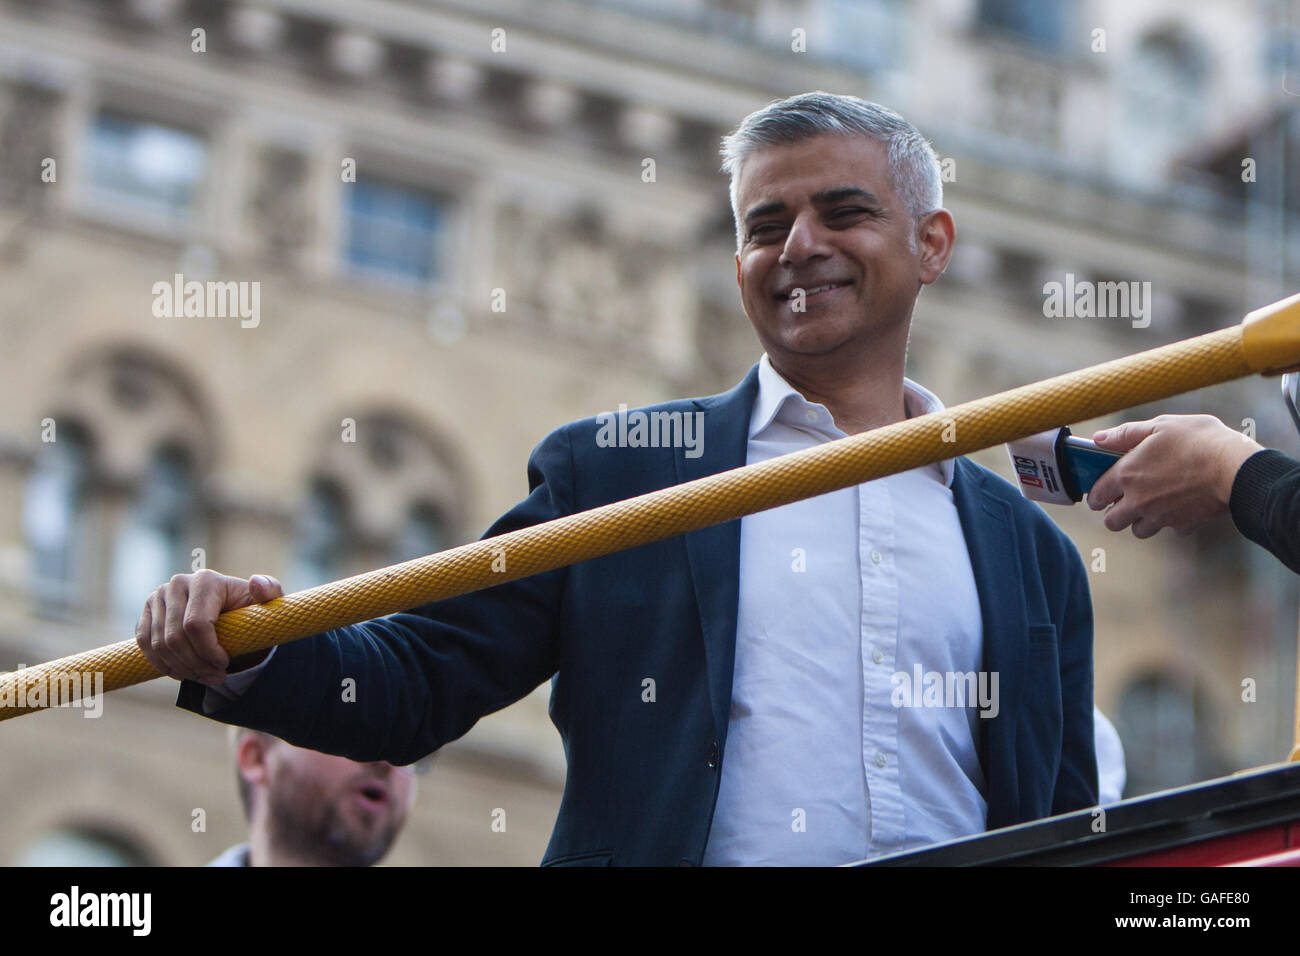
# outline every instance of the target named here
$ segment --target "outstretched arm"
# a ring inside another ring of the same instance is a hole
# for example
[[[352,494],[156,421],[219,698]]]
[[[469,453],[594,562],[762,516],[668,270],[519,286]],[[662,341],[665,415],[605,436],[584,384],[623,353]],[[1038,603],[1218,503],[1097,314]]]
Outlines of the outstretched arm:
[[[235,700],[210,715],[215,719],[268,732],[297,745],[362,761],[385,760],[395,764],[410,763],[469,730],[478,719],[521,698],[554,673],[558,656],[558,608],[567,570],[561,569],[280,646],[253,683]],[[569,512],[573,470],[567,435],[561,429],[539,444],[529,462],[530,495],[491,527],[488,537],[558,517]],[[206,686],[186,679],[177,704],[201,714]],[[183,637],[196,659],[212,659],[216,655],[197,632]],[[216,618],[210,607],[198,616]]]

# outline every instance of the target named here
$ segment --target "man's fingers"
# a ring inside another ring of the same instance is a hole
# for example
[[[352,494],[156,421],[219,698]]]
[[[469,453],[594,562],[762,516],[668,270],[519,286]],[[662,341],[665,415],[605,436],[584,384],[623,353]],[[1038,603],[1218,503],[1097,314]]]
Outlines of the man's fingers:
[[[1138,517],[1133,507],[1126,504],[1122,496],[1106,514],[1104,520],[1104,524],[1110,531],[1122,531],[1132,523]]]
[[[137,646],[150,664],[157,670],[165,675],[167,672],[161,658],[154,652],[152,644],[152,595],[146,601],[142,612],[136,626],[135,634]]]
[[[166,676],[175,676],[179,671],[178,663],[165,643],[165,604],[163,596],[163,588],[159,588],[150,596],[150,629],[149,640],[152,652],[152,664]]]
[[[1140,517],[1132,524],[1132,531],[1136,538],[1140,539],[1144,539],[1152,537],[1162,529],[1162,525],[1149,518],[1144,517]]]
[[[231,579],[210,570],[196,572],[190,579],[188,600],[183,619],[183,628],[189,640],[189,646],[216,676],[224,675],[230,657],[219,644],[213,624],[228,603],[229,585],[231,581],[238,583],[238,579]]]
[[[1099,447],[1113,451],[1127,452],[1153,433],[1156,427],[1155,419],[1135,422],[1128,422],[1112,428],[1100,430],[1094,433],[1093,440]]]
[[[217,639],[212,617],[208,617],[204,611],[191,600],[183,615],[182,629],[188,641],[188,646],[210,677],[221,678],[229,661],[228,655],[220,645]]]
[[[1088,493],[1086,500],[1090,509],[1097,511],[1104,509],[1121,497],[1121,484],[1117,477],[1104,475],[1093,486]]]
[[[184,575],[176,574],[163,589],[166,606],[165,616],[164,643],[168,651],[177,664],[176,673],[190,680],[211,681],[216,675],[216,666],[206,661],[197,653],[185,628],[186,610],[189,602],[188,581]]]
[[[177,573],[161,589],[164,607],[163,652],[173,667],[173,676],[191,680],[209,676],[211,665],[201,659],[192,648],[185,630],[185,617],[190,597],[188,579]]]

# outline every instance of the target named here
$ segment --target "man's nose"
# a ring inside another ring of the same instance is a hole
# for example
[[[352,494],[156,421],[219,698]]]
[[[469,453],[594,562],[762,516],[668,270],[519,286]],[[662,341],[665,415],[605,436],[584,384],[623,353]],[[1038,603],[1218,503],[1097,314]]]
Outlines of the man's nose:
[[[789,267],[796,267],[820,256],[825,256],[829,254],[826,241],[826,231],[815,215],[810,213],[797,216],[791,225],[779,260],[781,265]]]

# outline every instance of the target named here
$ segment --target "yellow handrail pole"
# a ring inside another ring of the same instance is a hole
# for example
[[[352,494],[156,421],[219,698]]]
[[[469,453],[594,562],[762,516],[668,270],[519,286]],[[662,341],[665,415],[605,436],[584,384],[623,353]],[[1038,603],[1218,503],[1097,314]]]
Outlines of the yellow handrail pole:
[[[675,536],[789,503],[1005,443],[1064,424],[1081,421],[1257,373],[1274,374],[1300,366],[1300,294],[1250,313],[1240,324],[748,466],[738,468],[291,594],[268,603],[226,612],[215,623],[219,641],[231,657]],[[48,686],[64,675],[102,675],[102,689],[112,691],[161,676],[146,661],[133,640],[127,640],[0,676],[0,720],[43,708],[31,705],[29,689]],[[86,680],[69,681],[77,691]]]

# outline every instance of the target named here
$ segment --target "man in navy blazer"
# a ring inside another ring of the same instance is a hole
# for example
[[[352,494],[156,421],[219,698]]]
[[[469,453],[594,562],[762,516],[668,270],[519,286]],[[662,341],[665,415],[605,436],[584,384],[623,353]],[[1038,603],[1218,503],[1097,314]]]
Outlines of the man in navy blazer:
[[[763,745],[738,749],[740,711],[772,692],[753,680],[763,652],[742,620],[761,585],[741,564],[743,519],[281,646],[273,652],[231,662],[217,644],[211,624],[222,611],[277,596],[278,583],[258,575],[246,581],[209,571],[177,576],[150,597],[137,629],[138,644],[157,669],[183,679],[179,706],[354,760],[410,763],[465,733],[478,720],[552,679],[551,716],[564,741],[568,767],[563,799],[543,864],[592,865],[783,861],[764,846],[786,837],[745,824],[745,815],[767,800],[790,822],[790,813],[759,779],[737,780],[735,768],[765,768]],[[535,450],[528,464],[530,495],[488,529],[495,535],[742,465],[757,455],[755,411],[766,381],[788,389],[789,408],[823,417],[821,432],[798,437],[811,443],[907,418],[917,387],[905,396],[902,370],[912,309],[920,288],[938,279],[951,253],[954,229],[941,197],[934,152],[905,120],[875,104],[817,93],[792,98],[752,114],[726,142],[738,231],[737,276],[743,303],[768,356],[728,393],[654,406],[660,421],[698,422],[701,443],[609,443],[608,417],[576,422],[555,430]],[[969,558],[971,630],[965,637],[983,673],[997,676],[997,706],[981,717],[959,710],[957,741],[896,741],[905,757],[848,753],[849,789],[861,787],[870,807],[846,807],[853,824],[884,833],[899,801],[876,776],[906,758],[912,787],[926,758],[957,768],[968,810],[948,835],[956,836],[1097,805],[1097,774],[1093,737],[1092,614],[1085,571],[1077,551],[1041,510],[990,471],[959,457],[946,486],[928,485]],[[808,630],[859,653],[857,634],[836,632],[818,606],[808,607]],[[817,694],[788,703],[794,722],[813,714],[808,747],[818,746]],[[852,562],[831,596],[872,591]],[[960,638],[942,631],[919,636],[940,649]],[[862,846],[844,846],[838,862],[861,856]],[[346,677],[356,681],[355,701],[339,692]],[[867,689],[853,706],[881,705]],[[721,790],[727,819],[717,820]]]

